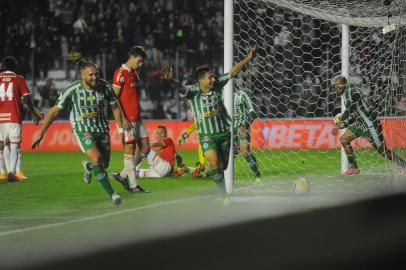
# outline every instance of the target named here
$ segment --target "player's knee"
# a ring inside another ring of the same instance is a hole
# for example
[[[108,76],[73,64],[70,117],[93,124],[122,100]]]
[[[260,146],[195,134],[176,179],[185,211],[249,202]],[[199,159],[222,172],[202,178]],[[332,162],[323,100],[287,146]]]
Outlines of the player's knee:
[[[344,146],[349,144],[349,141],[347,137],[343,136],[341,136],[340,139],[340,143]]]

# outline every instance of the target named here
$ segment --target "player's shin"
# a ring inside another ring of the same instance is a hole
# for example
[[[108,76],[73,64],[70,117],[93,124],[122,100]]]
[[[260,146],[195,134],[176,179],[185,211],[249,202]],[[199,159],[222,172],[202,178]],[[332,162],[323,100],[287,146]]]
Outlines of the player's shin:
[[[111,198],[112,194],[113,196],[114,191],[109,181],[108,176],[105,170],[99,165],[94,165],[93,168],[93,173],[98,181],[99,181],[103,188]]]
[[[9,171],[10,165],[10,148],[9,144],[8,144],[4,146],[3,155],[4,160],[6,168],[6,171]]]
[[[127,173],[130,187],[133,188],[137,186],[136,175],[134,160],[134,157],[131,155],[124,155],[124,167]]]
[[[220,169],[213,169],[211,174],[212,178],[221,194],[223,198],[227,195],[225,186],[224,175],[224,171]]]
[[[260,173],[258,167],[257,161],[255,157],[252,153],[249,153],[245,158],[251,170],[255,175],[255,177],[260,177]]]
[[[16,166],[16,172],[19,173],[23,170],[21,170],[22,160],[22,156],[21,149],[19,146],[18,150],[18,154]]]
[[[10,143],[10,162],[8,172],[12,174],[15,174],[16,172],[16,167],[18,156],[18,144],[14,143]]]
[[[0,150],[0,174],[4,175],[5,173],[6,175],[6,171],[5,164],[3,154],[3,150]]]

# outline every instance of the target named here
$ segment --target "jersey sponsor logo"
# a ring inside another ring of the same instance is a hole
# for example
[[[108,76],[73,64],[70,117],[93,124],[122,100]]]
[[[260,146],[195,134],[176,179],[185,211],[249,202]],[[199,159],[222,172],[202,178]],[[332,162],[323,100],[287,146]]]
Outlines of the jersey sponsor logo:
[[[203,149],[207,149],[209,146],[209,144],[207,143],[203,143],[202,147]]]
[[[211,117],[218,114],[220,111],[220,109],[216,108],[218,109],[216,109],[206,112],[203,113],[203,117],[207,118],[210,117]]]
[[[89,138],[90,139],[86,139],[85,142],[86,145],[91,145],[92,144],[92,140]]]
[[[80,116],[84,118],[95,117],[99,116],[98,115],[98,112],[96,111],[92,111],[94,112],[89,112],[81,113]]]
[[[94,96],[88,96],[87,98],[87,102],[88,101],[92,103],[96,100],[96,97]]]

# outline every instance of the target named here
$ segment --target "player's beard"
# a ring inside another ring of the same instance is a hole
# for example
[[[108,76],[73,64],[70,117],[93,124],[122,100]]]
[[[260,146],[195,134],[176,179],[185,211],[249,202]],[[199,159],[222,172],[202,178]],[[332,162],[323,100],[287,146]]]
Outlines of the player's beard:
[[[87,82],[88,85],[93,89],[94,89],[98,86],[97,85],[98,80],[96,79],[89,79]]]

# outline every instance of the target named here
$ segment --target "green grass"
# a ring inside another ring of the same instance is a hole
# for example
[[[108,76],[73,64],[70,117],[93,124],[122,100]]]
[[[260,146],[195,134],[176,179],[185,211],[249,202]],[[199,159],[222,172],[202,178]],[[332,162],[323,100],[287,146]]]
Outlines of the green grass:
[[[178,178],[172,177],[139,180],[142,186],[152,191],[150,194],[134,194],[124,191],[118,183],[112,182],[113,188],[122,195],[123,203],[117,208],[94,178],[90,186],[83,183],[81,161],[85,157],[79,152],[40,152],[24,153],[23,169],[29,179],[19,183],[0,182],[0,249],[9,251],[0,254],[0,267],[6,262],[19,263],[18,258],[24,252],[37,260],[44,254],[57,254],[55,246],[63,242],[67,250],[63,254],[75,254],[77,243],[100,247],[121,243],[134,238],[140,239],[157,237],[166,233],[171,234],[260,216],[281,214],[307,207],[327,206],[335,202],[331,193],[341,193],[362,192],[366,190],[379,191],[396,181],[389,180],[387,172],[393,170],[393,165],[369,150],[356,151],[362,175],[347,177],[340,176],[340,154],[337,150],[319,151],[257,151],[256,155],[263,173],[264,185],[254,185],[252,175],[243,157],[237,157],[235,164],[236,180],[236,192],[234,202],[229,208],[223,208],[216,188],[210,179],[196,178],[186,175]],[[325,198],[314,200],[307,196],[297,196],[292,190],[292,182],[300,176],[307,177],[311,182],[312,191],[309,195],[324,196]],[[121,170],[122,165],[122,152],[112,152],[109,172]],[[187,164],[193,165],[197,159],[197,154],[193,151],[180,151]],[[404,178],[394,178],[403,183]]]

